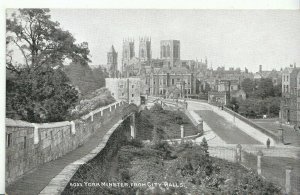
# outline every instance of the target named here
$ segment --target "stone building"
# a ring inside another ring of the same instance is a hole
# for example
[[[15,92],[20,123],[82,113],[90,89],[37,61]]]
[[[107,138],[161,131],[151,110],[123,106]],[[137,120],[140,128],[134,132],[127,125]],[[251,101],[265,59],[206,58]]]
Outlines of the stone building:
[[[141,103],[141,93],[140,82],[140,78],[107,78],[105,79],[106,83],[106,89],[107,87],[110,91],[112,96],[117,100],[123,100],[129,103],[133,103],[137,105],[140,105]]]
[[[230,95],[228,91],[221,91],[223,92],[215,91],[209,91],[208,94],[208,103],[220,106],[221,105],[225,105],[229,103],[230,99]]]
[[[162,40],[160,43],[160,59],[152,59],[151,42],[151,38],[139,38],[139,57],[135,57],[134,52],[134,42],[132,39],[123,41],[122,75],[122,77],[139,77],[141,80],[141,93],[143,94],[168,97],[181,97],[195,95],[199,90],[197,86],[197,77],[200,71],[204,71],[207,67],[207,58],[204,63],[193,60],[180,60],[180,40]]]
[[[183,97],[190,96],[196,93],[196,80],[193,73],[189,70],[185,68],[175,68],[169,69],[171,68],[162,67],[164,68],[156,68],[152,69],[149,73],[142,73],[144,88],[145,89],[144,93],[149,95],[167,97],[173,98],[178,97]]]
[[[109,75],[109,77],[114,78],[118,76],[117,74],[118,72],[118,64],[117,60],[118,58],[118,54],[115,50],[113,45],[112,44],[111,48],[107,54],[107,68]]]
[[[282,73],[282,97],[280,115],[282,122],[285,122],[290,123],[294,125],[300,126],[300,69],[295,66],[291,65],[291,66],[284,69]]]

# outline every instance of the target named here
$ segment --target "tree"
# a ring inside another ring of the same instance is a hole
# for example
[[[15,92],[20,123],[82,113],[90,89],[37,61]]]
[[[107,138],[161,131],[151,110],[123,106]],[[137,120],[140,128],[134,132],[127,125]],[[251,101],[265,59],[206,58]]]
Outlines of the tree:
[[[11,75],[7,80],[7,108],[12,109],[15,114],[21,119],[33,122],[46,122],[59,121],[67,119],[69,111],[75,104],[78,98],[78,93],[72,85],[63,70],[63,66],[66,61],[70,61],[86,65],[89,61],[89,51],[87,43],[75,44],[75,39],[70,32],[61,29],[58,22],[51,21],[50,9],[20,9],[8,18],[6,24],[7,31],[6,40],[7,51],[6,56],[6,64],[7,74]],[[18,59],[18,50],[22,58]]]
[[[237,112],[239,107],[239,103],[235,97],[231,98],[231,99],[228,105],[226,106],[228,107],[234,111]]]
[[[61,29],[58,22],[51,21],[50,9],[19,9],[18,13],[13,13],[11,18],[7,19],[6,24],[7,31],[6,42],[8,51],[6,57],[7,57],[6,68],[17,73],[25,69],[30,72],[35,71],[41,66],[62,66],[67,59],[85,64],[90,61],[89,54],[88,44],[84,42],[80,44],[75,44],[75,39],[70,32]],[[25,62],[17,65],[17,62],[13,60],[14,59],[12,46],[18,48]]]
[[[255,85],[254,81],[249,78],[245,78],[242,82],[241,84],[241,88],[244,90],[247,95],[248,96],[253,93],[254,89],[255,89]]]
[[[272,79],[268,78],[262,78],[258,84],[258,87],[256,91],[255,92],[255,96],[257,96],[259,98],[264,99],[271,96],[274,96],[274,91]]]
[[[105,78],[108,76],[99,68],[92,69],[88,66],[83,64],[77,63],[72,63],[64,68],[66,73],[73,85],[78,87],[81,92],[83,96],[83,98],[90,93],[96,90],[105,86]]]
[[[11,118],[17,118],[31,122],[52,122],[61,121],[67,119],[69,115],[70,108],[74,107],[77,101],[78,93],[72,85],[68,84],[68,79],[65,74],[61,68],[57,69],[53,69],[50,67],[42,67],[38,69],[37,74],[28,74],[22,71],[19,75],[17,79],[10,81],[10,86],[7,92],[12,95],[7,95],[7,107],[11,108],[15,112],[17,116]]]

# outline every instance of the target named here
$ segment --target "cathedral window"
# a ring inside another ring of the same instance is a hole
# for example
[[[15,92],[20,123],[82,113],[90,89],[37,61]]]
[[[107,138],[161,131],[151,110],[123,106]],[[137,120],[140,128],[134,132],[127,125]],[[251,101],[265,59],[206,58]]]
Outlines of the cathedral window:
[[[163,57],[166,57],[166,47],[164,46],[162,46],[162,49]]]
[[[145,54],[144,49],[141,49],[141,58],[144,58],[145,56]]]
[[[171,46],[167,45],[166,53],[166,57],[170,57],[170,47]]]

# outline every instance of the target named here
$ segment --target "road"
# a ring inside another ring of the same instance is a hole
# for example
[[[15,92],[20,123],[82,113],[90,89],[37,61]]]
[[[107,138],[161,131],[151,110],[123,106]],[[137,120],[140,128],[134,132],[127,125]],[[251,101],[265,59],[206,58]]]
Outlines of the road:
[[[200,116],[212,130],[216,134],[224,141],[228,144],[261,144],[261,143],[245,133],[234,125],[233,123],[220,116],[211,110],[211,108],[207,105],[196,102],[190,102],[189,100],[188,105],[188,110],[192,110]]]

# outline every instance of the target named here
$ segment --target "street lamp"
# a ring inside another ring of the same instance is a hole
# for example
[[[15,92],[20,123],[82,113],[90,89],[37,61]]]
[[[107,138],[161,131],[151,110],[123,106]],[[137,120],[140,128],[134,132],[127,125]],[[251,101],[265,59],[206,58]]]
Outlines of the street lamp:
[[[233,105],[233,121],[235,124],[235,105]]]

